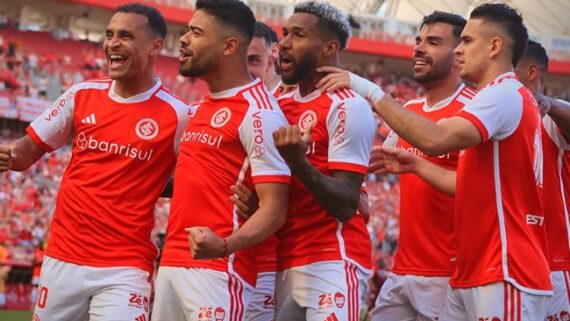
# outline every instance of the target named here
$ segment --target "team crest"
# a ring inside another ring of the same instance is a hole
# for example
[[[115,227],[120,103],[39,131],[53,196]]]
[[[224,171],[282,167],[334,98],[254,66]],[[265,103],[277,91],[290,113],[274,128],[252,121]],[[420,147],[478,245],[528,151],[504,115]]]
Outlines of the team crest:
[[[144,140],[149,140],[153,139],[158,136],[159,132],[159,128],[158,123],[154,120],[150,118],[145,118],[143,119],[142,119],[137,123],[135,127],[135,131],[138,137]]]
[[[214,114],[211,120],[211,126],[215,128],[219,128],[222,127],[228,123],[231,117],[231,111],[228,107],[224,107],[219,110],[215,113]]]
[[[306,110],[301,116],[299,120],[298,124],[301,130],[303,131],[307,128],[309,124],[314,123],[316,123],[317,119],[317,115],[315,111],[311,110]]]

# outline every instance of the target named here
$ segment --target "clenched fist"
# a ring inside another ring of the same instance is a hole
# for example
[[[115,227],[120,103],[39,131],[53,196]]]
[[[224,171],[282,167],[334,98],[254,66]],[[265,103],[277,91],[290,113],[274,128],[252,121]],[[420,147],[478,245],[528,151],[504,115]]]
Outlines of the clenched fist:
[[[190,248],[193,259],[206,259],[221,258],[227,255],[227,245],[224,239],[215,234],[209,227],[192,227],[184,229],[189,233],[188,238]]]

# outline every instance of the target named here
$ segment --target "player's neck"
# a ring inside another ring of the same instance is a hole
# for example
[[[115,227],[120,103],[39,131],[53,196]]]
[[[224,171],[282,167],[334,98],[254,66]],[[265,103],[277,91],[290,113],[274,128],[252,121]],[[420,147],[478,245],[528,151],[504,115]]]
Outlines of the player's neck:
[[[479,82],[477,82],[477,90],[480,90],[495,80],[499,76],[508,72],[513,72],[513,68],[511,64],[494,64],[490,65],[488,69],[483,73],[483,76]]]
[[[114,93],[121,97],[126,99],[131,97],[145,92],[152,88],[156,84],[156,80],[151,74],[150,76],[134,79],[115,80]]]
[[[280,84],[281,80],[280,76],[275,73],[267,73],[264,78],[264,82],[269,91],[271,92]]]
[[[245,67],[238,70],[232,70],[232,68],[225,68],[221,66],[217,71],[210,74],[202,78],[203,80],[207,82],[209,89],[211,93],[217,93],[234,88],[246,85],[253,81],[251,75],[247,69],[247,65],[243,66]]]
[[[310,94],[316,90],[316,86],[319,81],[327,75],[325,73],[317,72],[317,67],[327,66],[340,67],[340,62],[337,57],[334,57],[329,61],[317,64],[314,69],[313,69],[302,79],[298,82],[299,94],[304,97]]]
[[[437,81],[433,81],[429,83],[423,84],[426,91],[425,97],[427,106],[431,107],[441,101],[445,100],[456,92],[458,87],[462,84],[460,77],[450,77]]]

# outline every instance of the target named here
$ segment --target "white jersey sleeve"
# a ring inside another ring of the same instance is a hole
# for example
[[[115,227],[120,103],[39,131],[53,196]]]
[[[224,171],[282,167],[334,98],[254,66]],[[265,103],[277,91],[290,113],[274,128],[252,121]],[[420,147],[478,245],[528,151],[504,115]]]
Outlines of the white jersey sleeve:
[[[36,119],[30,125],[27,131],[34,141],[43,149],[50,152],[66,144],[71,138],[74,132],[75,127],[74,122],[75,94],[80,87],[79,85],[75,85],[62,94],[59,98]]]
[[[332,106],[327,117],[327,128],[329,137],[328,160],[330,169],[356,172],[365,174],[367,171],[373,139],[376,132],[377,125],[371,109],[368,103],[361,97],[358,96],[337,102]]]
[[[274,142],[272,133],[282,126],[288,126],[287,121],[278,105],[273,97],[270,98],[271,102],[271,108],[257,106],[254,100],[249,93],[244,93],[245,97],[250,101],[250,106],[239,129],[239,135],[242,143],[248,155],[248,160],[250,164],[252,176],[254,184],[263,183],[289,183],[291,174],[289,167],[279,153]]]
[[[550,138],[556,145],[559,149],[564,150],[570,150],[570,142],[562,134],[559,129],[557,125],[549,115],[545,115],[542,120],[543,125],[546,132]]]
[[[491,140],[502,140],[510,136],[518,127],[522,118],[523,106],[523,99],[516,86],[518,82],[506,82],[501,85],[496,85],[488,87],[480,91],[464,108],[459,114],[470,120],[478,129],[481,133],[484,141]]]

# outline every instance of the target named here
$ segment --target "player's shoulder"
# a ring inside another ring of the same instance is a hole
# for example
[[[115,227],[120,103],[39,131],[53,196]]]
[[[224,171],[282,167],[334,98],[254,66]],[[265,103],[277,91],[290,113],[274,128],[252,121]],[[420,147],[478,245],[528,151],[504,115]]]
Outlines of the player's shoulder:
[[[155,96],[168,105],[177,110],[180,109],[184,109],[184,110],[188,109],[188,104],[187,104],[179,97],[167,88],[163,86],[162,86],[156,91]]]
[[[241,92],[241,96],[246,100],[248,104],[250,109],[254,111],[268,111],[266,112],[280,111],[279,106],[275,98],[267,89],[263,83],[260,81],[247,88],[246,88]]]
[[[69,90],[70,91],[76,92],[82,90],[106,90],[110,88],[112,81],[110,78],[101,78],[97,79],[91,79],[78,82],[71,86]]]
[[[350,89],[346,88],[342,88],[326,94],[331,100],[331,110],[342,106],[354,108],[361,108],[370,109],[370,105],[368,101],[363,97],[356,92]]]

